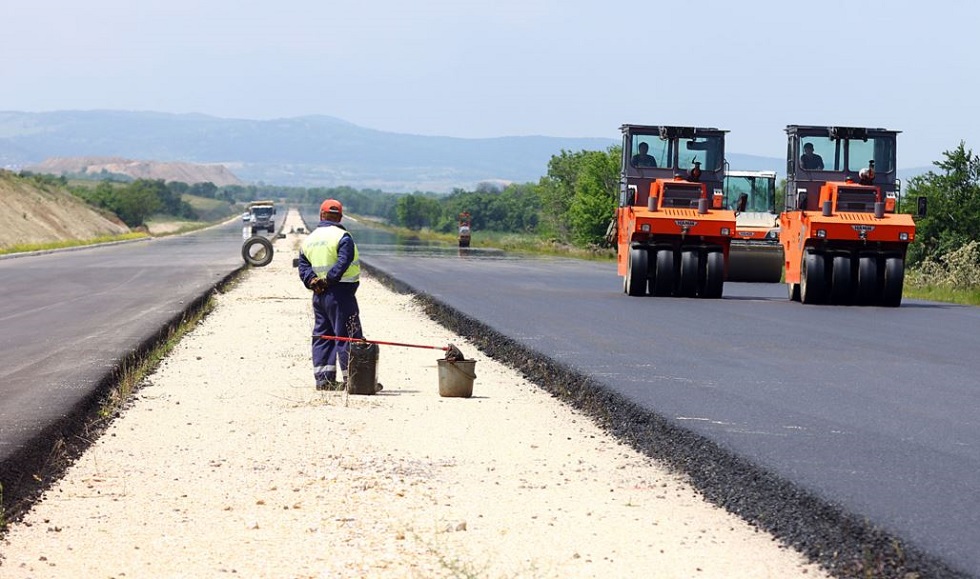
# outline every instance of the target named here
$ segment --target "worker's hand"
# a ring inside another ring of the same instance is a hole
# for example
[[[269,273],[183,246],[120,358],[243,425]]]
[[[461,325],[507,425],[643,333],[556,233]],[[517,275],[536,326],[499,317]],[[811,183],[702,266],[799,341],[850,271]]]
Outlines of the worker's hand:
[[[310,289],[316,294],[322,294],[327,288],[327,280],[318,277],[313,279],[310,283]]]

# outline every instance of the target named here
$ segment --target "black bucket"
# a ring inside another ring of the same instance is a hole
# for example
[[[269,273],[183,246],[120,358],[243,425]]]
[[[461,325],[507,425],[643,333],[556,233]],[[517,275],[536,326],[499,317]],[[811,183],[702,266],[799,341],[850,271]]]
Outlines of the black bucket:
[[[378,344],[354,342],[349,345],[349,361],[347,371],[347,390],[349,394],[374,395],[377,390],[377,363],[379,355],[379,349]]]

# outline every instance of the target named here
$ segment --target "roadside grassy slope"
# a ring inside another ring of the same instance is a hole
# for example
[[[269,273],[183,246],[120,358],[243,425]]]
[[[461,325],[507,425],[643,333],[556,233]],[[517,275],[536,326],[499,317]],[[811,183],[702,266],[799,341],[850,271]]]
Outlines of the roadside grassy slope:
[[[54,244],[61,242],[118,236],[130,233],[130,229],[113,215],[107,215],[99,212],[61,187],[38,183],[32,179],[19,176],[11,172],[0,170],[0,200],[5,218],[0,224],[0,252],[19,246]]]

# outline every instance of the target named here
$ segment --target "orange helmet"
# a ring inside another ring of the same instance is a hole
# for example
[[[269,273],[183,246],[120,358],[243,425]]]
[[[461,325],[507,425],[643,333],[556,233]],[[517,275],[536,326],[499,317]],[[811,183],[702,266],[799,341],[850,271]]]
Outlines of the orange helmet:
[[[337,200],[333,199],[327,199],[321,204],[320,209],[320,213],[328,213],[335,214],[338,216],[342,216],[343,212],[343,208],[341,203]]]

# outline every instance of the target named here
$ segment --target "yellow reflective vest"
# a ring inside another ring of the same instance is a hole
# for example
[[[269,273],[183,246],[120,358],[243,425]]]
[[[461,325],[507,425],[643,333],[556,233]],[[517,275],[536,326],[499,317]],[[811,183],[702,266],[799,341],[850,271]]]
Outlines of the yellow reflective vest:
[[[342,227],[334,226],[322,226],[314,230],[303,242],[301,246],[301,252],[310,263],[315,274],[321,278],[326,278],[328,273],[338,261],[338,252],[339,244],[343,236],[348,234]],[[359,281],[360,270],[359,259],[359,253],[355,243],[352,262],[343,274],[340,282],[352,283]]]

